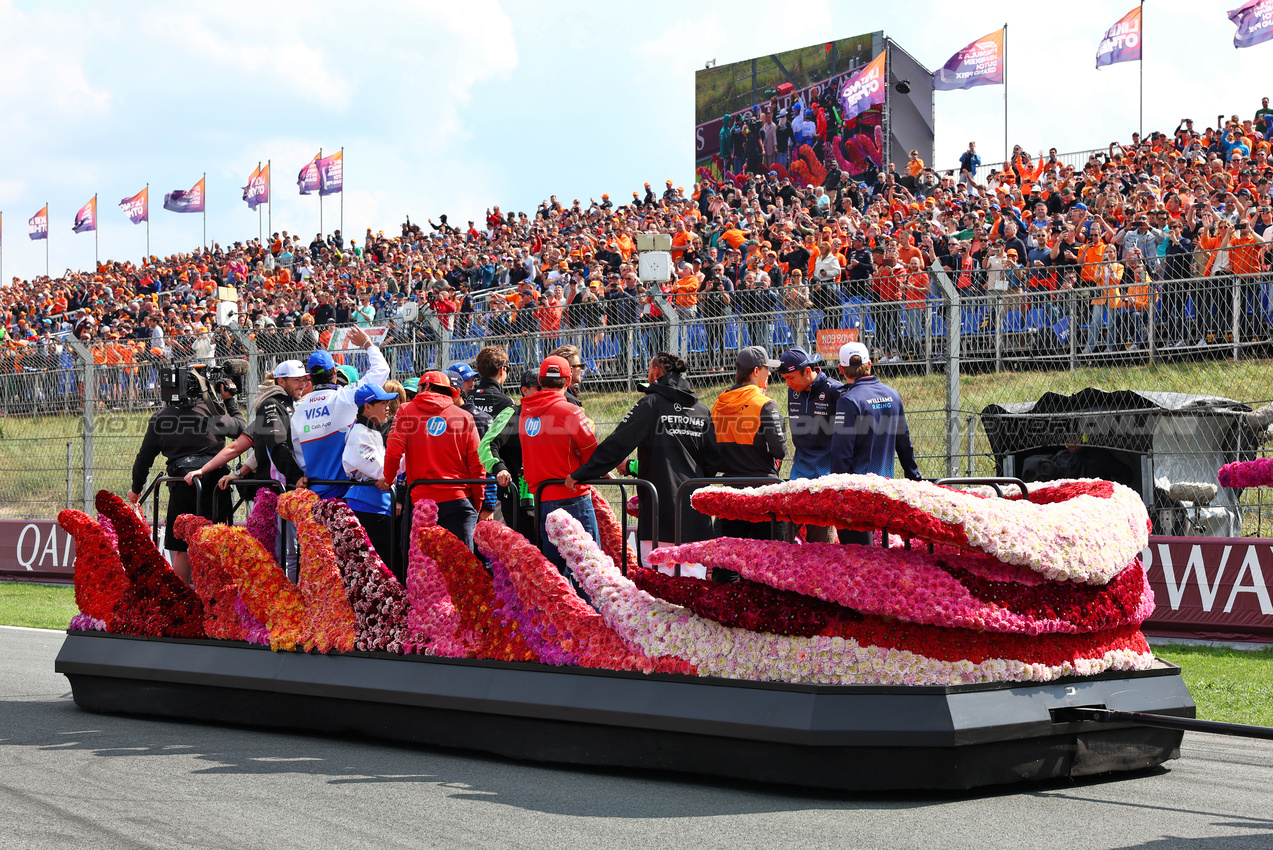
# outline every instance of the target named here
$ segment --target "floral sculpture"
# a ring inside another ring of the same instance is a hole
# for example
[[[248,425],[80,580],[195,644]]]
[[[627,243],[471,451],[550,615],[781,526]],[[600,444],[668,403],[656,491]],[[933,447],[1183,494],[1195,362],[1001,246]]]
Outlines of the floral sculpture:
[[[203,605],[197,594],[176,575],[155,545],[144,522],[131,507],[116,495],[100,490],[96,497],[97,511],[111,521],[118,538],[118,551],[121,563],[129,581],[128,588],[118,601],[109,621],[113,626],[112,631],[149,636],[200,638],[205,636],[203,625]]]
[[[1273,485],[1273,458],[1258,458],[1253,460],[1236,462],[1223,465],[1218,472],[1218,480],[1221,486],[1238,489]]]
[[[471,634],[463,631],[458,613],[450,598],[445,579],[436,561],[425,553],[419,545],[412,545],[409,552],[407,593],[409,602],[407,651],[449,657],[467,657],[472,646]],[[417,535],[422,529],[436,526],[437,504],[430,499],[422,499],[414,505],[412,528]]]
[[[623,550],[622,527],[610,505],[594,486],[590,492],[598,527],[599,537],[598,542],[604,552],[617,563],[621,563]],[[626,568],[629,570],[637,568],[637,554],[630,547],[627,552]]]
[[[190,542],[197,583],[206,606],[171,573],[124,502],[103,493],[99,509],[119,536],[115,547],[102,524],[69,510],[60,519],[78,542],[77,598],[82,611],[71,627],[160,636],[210,637],[266,642],[275,650],[330,652],[348,648],[603,669],[817,684],[959,684],[1008,681],[1050,681],[1062,676],[1147,668],[1154,661],[1139,627],[1154,605],[1139,555],[1148,533],[1148,517],[1138,497],[1122,485],[1086,480],[1037,484],[1025,497],[1008,498],[874,476],[827,476],[745,490],[707,488],[693,495],[693,506],[706,513],[745,520],[777,518],[855,529],[886,527],[890,548],[717,539],[654,550],[653,564],[690,563],[736,572],[742,579],[731,585],[658,573],[629,560],[625,574],[617,568],[621,531],[609,503],[594,493],[600,540],[593,540],[562,510],[549,515],[546,528],[588,599],[523,537],[500,523],[479,522],[474,540],[485,564],[436,521],[436,505],[424,499],[415,505],[406,590],[380,561],[348,505],[300,490],[277,500],[258,494],[256,534],[183,516],[176,530]],[[288,581],[267,548],[277,511],[298,526],[302,556],[302,590]]]
[[[204,628],[208,637],[219,639],[243,639],[244,629],[238,613],[238,587],[231,574],[202,541],[199,532],[212,523],[204,517],[186,514],[178,517],[173,530],[177,537],[187,542],[193,587],[204,604]]]
[[[278,514],[296,526],[299,557],[299,590],[304,601],[308,628],[304,648],[324,653],[332,649],[347,652],[354,648],[356,636],[354,611],[346,594],[340,571],[337,566],[331,533],[314,519],[313,510],[319,498],[311,491],[306,489],[288,492],[275,500]]]
[[[313,518],[330,532],[335,559],[355,621],[355,648],[366,651],[402,652],[408,636],[407,631],[409,605],[405,590],[385,565],[368,541],[365,531],[347,504],[333,499],[316,502],[313,506]]]
[[[112,529],[109,536],[103,526],[81,511],[69,509],[59,513],[58,523],[76,542],[76,562],[74,575],[75,597],[78,608],[85,617],[104,624],[109,620],[118,603],[127,591],[129,583],[119,556]]]

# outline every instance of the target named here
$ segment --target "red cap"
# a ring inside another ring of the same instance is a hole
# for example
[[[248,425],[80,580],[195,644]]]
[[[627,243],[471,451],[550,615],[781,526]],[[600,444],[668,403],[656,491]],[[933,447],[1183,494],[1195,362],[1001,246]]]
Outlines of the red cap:
[[[572,370],[569,362],[563,357],[554,355],[548,357],[541,362],[539,369],[539,376],[541,380],[551,377],[556,378],[561,377],[570,378],[572,375]]]
[[[420,392],[429,391],[444,395],[449,395],[453,400],[458,399],[460,395],[459,390],[451,386],[450,381],[446,374],[440,371],[430,371],[423,374],[420,379],[419,388]]]

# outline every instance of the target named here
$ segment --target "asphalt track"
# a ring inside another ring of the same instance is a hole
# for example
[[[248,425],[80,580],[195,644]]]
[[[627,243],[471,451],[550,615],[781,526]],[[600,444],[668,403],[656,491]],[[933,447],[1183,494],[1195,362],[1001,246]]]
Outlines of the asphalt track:
[[[388,746],[366,739],[326,737],[89,714],[74,707],[66,678],[52,672],[62,633],[0,628],[0,848],[94,848],[275,848],[524,847],[744,847],[1055,848],[1193,848],[1273,848],[1273,742],[1188,734],[1180,761],[1129,778],[1044,785],[957,795],[909,794],[869,795],[822,794],[734,782],[699,781],[669,774],[551,768],[441,749]]]

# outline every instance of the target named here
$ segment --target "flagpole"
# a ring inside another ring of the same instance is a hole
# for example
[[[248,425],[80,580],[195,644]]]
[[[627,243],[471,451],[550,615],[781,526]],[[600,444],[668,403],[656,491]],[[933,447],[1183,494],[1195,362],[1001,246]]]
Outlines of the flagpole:
[[[1144,0],[1140,1],[1140,31],[1139,35],[1140,41],[1140,57],[1139,61],[1140,71],[1140,89],[1139,96],[1140,102],[1139,125],[1138,127],[1141,140],[1144,141],[1143,128],[1143,85],[1144,81],[1143,64],[1143,55],[1144,49],[1143,45],[1144,17],[1143,12],[1144,4]]]
[[[318,175],[320,206],[320,228],[319,237],[322,238],[324,228],[323,225],[323,197],[321,189],[322,185],[321,170],[321,165],[316,166],[319,170]],[[320,147],[318,160],[321,162],[322,156],[322,148]]]
[[[95,273],[100,266],[100,253],[99,230],[98,223],[96,219],[98,206],[98,193],[94,194],[94,223],[95,245]]]
[[[150,244],[150,232],[149,209],[149,185],[147,182],[146,187],[146,208],[146,251],[147,263],[151,255]]]
[[[259,202],[257,206],[258,216],[258,242],[263,242],[262,221],[263,214],[260,208]],[[260,164],[258,160],[258,166],[257,170],[258,178],[259,180],[259,172]]]
[[[268,225],[273,235],[272,226],[272,175],[271,160],[267,160],[267,190],[269,210],[268,217]]]
[[[51,221],[49,217],[48,202],[46,201],[45,209],[46,213],[46,235],[45,239],[46,245],[46,277],[50,277],[49,252],[49,242],[51,239],[51,232],[52,228],[47,226],[47,223]]]
[[[1005,22],[1003,29],[1003,61],[1004,93],[1004,161],[1009,162],[1010,152],[1008,137],[1008,112],[1007,59],[1007,30],[1008,26]]]
[[[205,251],[207,251],[208,247],[206,232],[206,200],[207,196],[206,189],[206,172],[205,172],[202,179],[203,187],[203,195],[202,199],[203,213],[203,246]]]
[[[342,184],[340,204],[340,218],[342,238],[344,234],[343,209],[343,200],[344,196],[343,187],[343,170],[344,166],[343,153],[344,149],[342,145],[341,151],[342,169]]]

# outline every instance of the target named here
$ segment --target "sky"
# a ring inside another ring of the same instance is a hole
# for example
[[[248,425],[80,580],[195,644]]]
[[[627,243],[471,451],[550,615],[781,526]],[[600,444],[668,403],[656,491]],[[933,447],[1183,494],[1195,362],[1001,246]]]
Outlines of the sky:
[[[693,180],[694,72],[711,59],[722,64],[880,29],[932,70],[962,47],[1007,23],[1009,142],[1030,149],[1085,150],[1128,138],[1137,128],[1140,78],[1134,62],[1095,70],[1095,51],[1103,32],[1132,7],[1130,0],[1082,0],[1069,4],[911,2],[904,4],[837,2],[695,4],[649,0],[641,3],[370,0],[355,5],[306,0],[223,0],[204,4],[125,0],[115,3],[0,1],[0,211],[3,215],[3,281],[44,273],[45,244],[27,239],[26,222],[47,201],[50,205],[49,265],[53,273],[93,267],[94,235],[71,232],[75,212],[97,192],[100,257],[139,260],[146,250],[146,226],[131,224],[116,204],[150,183],[152,253],[164,255],[202,244],[202,217],[162,211],[163,193],[188,188],[207,173],[208,240],[226,244],[258,235],[257,217],[240,198],[258,160],[274,163],[272,226],[311,238],[319,229],[319,198],[297,194],[296,173],[318,152],[345,148],[344,233],[360,240],[366,228],[393,233],[408,214],[416,222],[446,212],[454,224],[481,217],[491,205],[530,212],[551,193],[566,201],[610,195],[621,202],[646,181],[688,186]],[[1236,51],[1226,11],[1240,1],[1191,3],[1150,0],[1145,4],[1144,129],[1170,131],[1186,115],[1208,126],[1220,112],[1250,117],[1273,88],[1267,73],[1273,42]],[[936,166],[949,168],[972,139],[988,162],[1003,153],[1004,87],[936,93]],[[323,200],[324,231],[339,227],[341,198]]]

